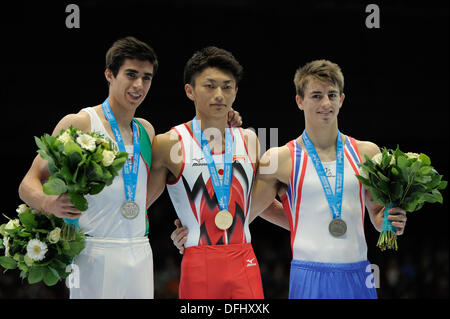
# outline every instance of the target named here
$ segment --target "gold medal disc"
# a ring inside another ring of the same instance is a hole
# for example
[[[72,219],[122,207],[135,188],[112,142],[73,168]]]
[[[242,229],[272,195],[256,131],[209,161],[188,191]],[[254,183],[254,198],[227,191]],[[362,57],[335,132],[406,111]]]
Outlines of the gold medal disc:
[[[215,223],[218,228],[222,230],[225,230],[232,226],[233,221],[233,218],[231,213],[227,210],[222,210],[218,212],[215,217]]]

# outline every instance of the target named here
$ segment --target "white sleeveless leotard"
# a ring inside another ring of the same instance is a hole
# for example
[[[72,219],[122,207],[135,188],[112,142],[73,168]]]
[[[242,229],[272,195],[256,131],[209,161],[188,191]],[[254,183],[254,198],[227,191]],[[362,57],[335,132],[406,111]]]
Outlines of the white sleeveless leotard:
[[[139,215],[134,219],[127,219],[122,216],[120,212],[120,207],[126,200],[124,186],[123,173],[121,169],[118,175],[110,186],[106,186],[99,194],[93,196],[87,195],[88,209],[82,215],[79,222],[81,228],[87,235],[95,237],[124,238],[140,237],[145,236],[146,230],[146,205],[147,183],[147,167],[141,155],[139,165],[139,169],[135,199],[139,207]],[[90,114],[91,122],[91,131],[96,131],[101,133],[112,140],[118,149],[115,139],[108,134],[96,112],[93,108],[85,108],[81,110]],[[126,145],[126,150],[132,158],[133,152],[133,145]]]
[[[65,283],[70,289],[70,299],[95,299],[154,298],[153,265],[152,252],[146,232],[147,219],[146,212],[146,201],[148,169],[141,155],[140,161],[135,201],[139,206],[139,215],[134,219],[130,220],[123,217],[120,212],[120,208],[125,200],[123,174],[121,170],[111,185],[104,188],[99,194],[87,197],[89,208],[80,216],[79,224],[82,231],[87,235],[85,249],[73,259],[72,272]],[[96,112],[93,108],[85,108],[81,110],[90,114],[91,124],[91,131],[98,131],[111,139],[117,145],[114,138],[108,134]],[[132,157],[133,151],[133,145],[126,146],[126,150]]]
[[[341,217],[347,224],[347,232],[342,237],[335,237],[331,235],[328,228],[332,215],[323,189],[314,165],[308,155],[295,140],[287,144],[291,152],[292,166],[290,180],[286,193],[281,199],[289,220],[291,231],[291,245],[294,260],[331,263],[349,263],[367,260],[367,246],[364,234],[364,215],[365,211],[364,188],[354,175],[358,172],[360,160],[355,140],[347,136],[344,147],[344,176],[343,197]],[[325,171],[329,174],[330,185],[334,193],[335,169],[336,161],[324,164]]]

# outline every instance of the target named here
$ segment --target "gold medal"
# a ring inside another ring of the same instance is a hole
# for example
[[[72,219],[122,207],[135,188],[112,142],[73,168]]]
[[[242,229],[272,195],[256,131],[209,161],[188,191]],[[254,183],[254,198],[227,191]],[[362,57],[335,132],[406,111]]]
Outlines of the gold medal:
[[[233,221],[233,217],[231,213],[227,210],[222,210],[218,212],[215,217],[215,223],[218,228],[222,230],[225,230],[232,226]]]

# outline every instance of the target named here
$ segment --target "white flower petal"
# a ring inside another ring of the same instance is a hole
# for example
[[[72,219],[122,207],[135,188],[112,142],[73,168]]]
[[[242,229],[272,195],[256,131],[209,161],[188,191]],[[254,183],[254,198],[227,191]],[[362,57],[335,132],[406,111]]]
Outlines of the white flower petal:
[[[48,249],[47,245],[39,240],[35,239],[33,239],[28,242],[27,247],[27,255],[32,259],[35,261],[39,261],[43,260]]]

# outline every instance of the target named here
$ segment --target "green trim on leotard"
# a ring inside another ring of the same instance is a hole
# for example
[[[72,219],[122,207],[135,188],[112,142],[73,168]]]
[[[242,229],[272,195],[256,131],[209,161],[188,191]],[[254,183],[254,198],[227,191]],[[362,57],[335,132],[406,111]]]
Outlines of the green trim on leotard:
[[[138,126],[140,135],[139,142],[140,142],[141,154],[144,161],[147,165],[147,166],[149,170],[151,166],[152,150],[152,145],[149,137],[146,130],[140,122],[135,118],[134,117],[134,121]],[[146,216],[146,231],[145,236],[148,236],[149,230],[149,221],[148,217],[149,213],[147,209]]]

